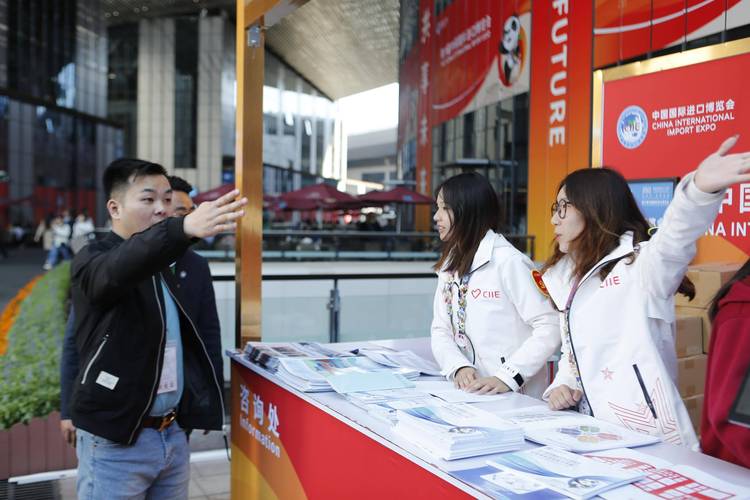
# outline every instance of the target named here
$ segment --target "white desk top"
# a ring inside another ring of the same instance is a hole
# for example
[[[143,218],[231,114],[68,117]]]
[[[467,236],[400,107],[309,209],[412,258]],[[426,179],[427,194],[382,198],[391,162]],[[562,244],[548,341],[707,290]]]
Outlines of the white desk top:
[[[436,475],[465,492],[478,498],[491,498],[465,483],[451,476],[446,472],[483,466],[492,455],[488,455],[464,459],[448,461],[435,458],[395,433],[387,424],[371,416],[335,392],[305,393],[293,388],[282,381],[275,375],[252,363],[240,354],[230,354],[231,358],[235,361],[301,398],[307,402]],[[666,460],[676,465],[690,465],[733,484],[750,487],[750,470],[682,447],[664,443],[659,443],[654,445],[636,448],[638,451]],[[543,402],[521,394],[509,393],[507,399],[477,404],[483,409],[490,411],[504,411],[544,404]],[[371,343],[403,350],[409,349],[427,359],[433,359],[430,349],[429,337],[414,339],[382,340]],[[363,342],[327,344],[339,350],[347,350],[364,346]],[[538,446],[525,441],[524,448],[532,448]],[[421,377],[427,381],[435,377]]]

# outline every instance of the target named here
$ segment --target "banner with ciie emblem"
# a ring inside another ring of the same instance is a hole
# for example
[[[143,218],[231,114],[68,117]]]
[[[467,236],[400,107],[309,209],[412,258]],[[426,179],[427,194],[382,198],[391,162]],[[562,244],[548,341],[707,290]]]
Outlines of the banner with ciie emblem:
[[[601,165],[613,167],[630,179],[647,179],[683,176],[696,168],[702,159],[717,149],[723,140],[737,133],[742,134],[734,151],[750,150],[750,88],[745,79],[750,72],[750,54],[747,53],[612,81],[604,80],[602,91]],[[699,261],[743,260],[750,250],[750,182],[735,187],[726,194],[720,214],[708,232],[713,238],[704,239],[699,246]]]

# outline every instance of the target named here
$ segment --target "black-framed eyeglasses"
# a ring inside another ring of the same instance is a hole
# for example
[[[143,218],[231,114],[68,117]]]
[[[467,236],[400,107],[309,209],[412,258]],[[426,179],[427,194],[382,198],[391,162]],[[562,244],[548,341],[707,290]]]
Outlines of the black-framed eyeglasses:
[[[567,207],[574,205],[569,201],[564,199],[559,201],[554,202],[551,207],[551,216],[554,216],[556,212],[560,219],[564,219],[566,215],[567,211]]]

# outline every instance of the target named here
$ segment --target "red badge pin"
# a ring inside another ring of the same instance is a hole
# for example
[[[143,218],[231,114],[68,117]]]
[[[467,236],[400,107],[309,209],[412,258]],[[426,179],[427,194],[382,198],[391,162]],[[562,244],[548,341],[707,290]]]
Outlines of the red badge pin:
[[[536,270],[532,270],[531,273],[533,279],[537,287],[542,294],[549,297],[549,293],[545,284],[543,280],[540,272]]]

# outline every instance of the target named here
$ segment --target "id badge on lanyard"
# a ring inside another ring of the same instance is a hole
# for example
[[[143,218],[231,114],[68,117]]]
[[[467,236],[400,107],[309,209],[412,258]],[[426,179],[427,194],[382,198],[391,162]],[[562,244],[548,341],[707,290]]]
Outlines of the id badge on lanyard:
[[[461,279],[458,289],[458,308],[456,312],[457,324],[457,330],[453,327],[453,337],[454,341],[461,351],[471,363],[475,363],[475,354],[472,342],[466,332],[466,312],[468,289],[468,283],[471,275],[464,275]],[[453,326],[453,302],[452,300],[453,282],[447,284],[447,292],[444,298],[448,311],[452,326]]]

